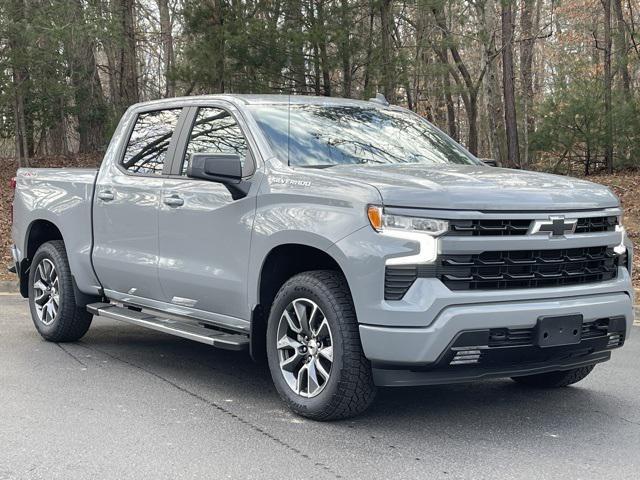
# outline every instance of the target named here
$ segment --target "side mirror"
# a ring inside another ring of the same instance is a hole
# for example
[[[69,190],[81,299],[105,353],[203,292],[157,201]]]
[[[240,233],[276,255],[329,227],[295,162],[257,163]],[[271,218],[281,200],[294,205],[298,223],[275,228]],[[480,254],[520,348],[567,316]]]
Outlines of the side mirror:
[[[240,198],[247,196],[251,183],[242,179],[242,166],[241,157],[235,154],[215,153],[197,153],[191,155],[187,169],[187,176],[191,178],[207,180],[224,184],[229,190],[234,200]]]
[[[498,163],[496,160],[492,159],[480,159],[482,163],[486,166],[494,167],[498,167]]]

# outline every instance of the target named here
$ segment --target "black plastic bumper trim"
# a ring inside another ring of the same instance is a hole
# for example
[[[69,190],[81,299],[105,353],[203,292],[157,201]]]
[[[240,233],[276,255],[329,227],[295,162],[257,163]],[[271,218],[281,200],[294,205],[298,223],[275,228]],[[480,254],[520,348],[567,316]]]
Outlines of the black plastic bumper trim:
[[[438,385],[442,384],[463,383],[487,379],[504,378],[572,369],[604,362],[610,359],[611,351],[604,351],[564,361],[548,362],[540,364],[531,364],[515,366],[488,368],[478,367],[421,371],[377,368],[373,368],[373,377],[375,385],[382,387]]]

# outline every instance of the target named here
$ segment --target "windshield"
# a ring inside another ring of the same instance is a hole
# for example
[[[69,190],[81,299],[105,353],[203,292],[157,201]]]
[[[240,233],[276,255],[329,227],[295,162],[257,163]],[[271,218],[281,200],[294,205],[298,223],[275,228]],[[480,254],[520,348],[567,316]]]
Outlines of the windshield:
[[[476,165],[481,163],[462,147],[431,124],[412,113],[371,107],[309,105],[296,105],[283,105],[256,105],[250,107],[255,119],[264,132],[276,155],[283,163],[289,161],[292,166],[317,167],[351,164],[379,164],[416,163],[428,165],[447,164],[459,164]]]

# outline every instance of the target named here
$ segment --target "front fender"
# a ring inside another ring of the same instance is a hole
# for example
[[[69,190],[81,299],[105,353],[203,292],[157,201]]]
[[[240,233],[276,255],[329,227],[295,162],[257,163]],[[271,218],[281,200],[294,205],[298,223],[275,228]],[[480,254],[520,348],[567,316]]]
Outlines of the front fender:
[[[248,278],[248,303],[251,309],[259,303],[260,277],[263,263],[272,250],[280,245],[294,244],[312,247],[328,253],[332,246],[341,239],[369,224],[366,215],[366,206],[370,203],[381,203],[378,191],[370,186],[328,178],[310,173],[294,170],[278,172],[272,175],[261,185],[252,232]]]

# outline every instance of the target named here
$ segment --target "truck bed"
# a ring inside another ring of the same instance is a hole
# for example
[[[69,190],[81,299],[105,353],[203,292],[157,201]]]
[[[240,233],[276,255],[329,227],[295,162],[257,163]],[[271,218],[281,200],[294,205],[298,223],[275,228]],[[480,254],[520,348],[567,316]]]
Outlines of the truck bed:
[[[71,269],[77,285],[90,286],[91,292],[97,292],[99,285],[91,266],[90,256],[92,243],[91,208],[97,169],[73,168],[24,168],[18,170],[16,177],[16,190],[13,204],[14,218],[12,229],[12,236],[18,250],[17,254],[20,260],[29,254],[29,238],[34,226],[49,222],[57,227],[64,238]]]

